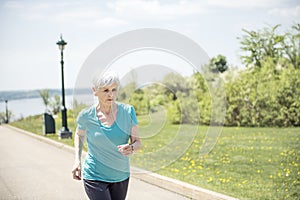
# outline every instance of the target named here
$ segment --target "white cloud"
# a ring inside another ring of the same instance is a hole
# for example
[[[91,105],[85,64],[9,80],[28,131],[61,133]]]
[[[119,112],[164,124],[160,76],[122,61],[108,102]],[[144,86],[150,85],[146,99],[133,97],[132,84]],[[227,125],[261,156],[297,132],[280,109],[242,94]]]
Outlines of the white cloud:
[[[300,15],[300,4],[299,6],[287,8],[275,8],[269,11],[269,13],[270,15],[279,16],[287,18],[295,18],[299,17],[298,19],[299,21]]]
[[[277,6],[286,3],[286,0],[210,0],[209,2],[208,0],[208,5],[220,7],[231,8],[242,8],[246,9],[257,8],[263,8]]]
[[[126,25],[129,23],[124,20],[121,20],[116,18],[108,17],[105,18],[102,18],[98,20],[96,20],[94,21],[94,25],[101,26],[106,26],[104,27],[113,26]]]
[[[23,3],[19,1],[8,1],[3,4],[3,8],[8,9],[20,9],[24,8],[24,3]]]
[[[90,10],[84,9],[70,9],[72,10],[61,11],[55,14],[58,16],[56,18],[67,21],[88,20],[94,20],[100,18],[101,18],[101,14],[95,10],[91,9]]]
[[[8,1],[3,5],[5,9],[9,9],[24,19],[31,20],[37,20],[41,21],[69,23],[79,26],[99,25],[112,27],[133,24],[137,22],[145,22],[149,21],[154,22],[158,22],[162,21],[166,22],[189,17],[190,19],[199,17],[200,16],[207,16],[217,10],[218,12],[222,9],[231,9],[267,8],[271,9],[275,7],[279,7],[272,10],[271,13],[280,13],[280,15],[288,15],[299,16],[299,8],[292,11],[279,9],[285,0],[212,0],[208,1],[186,0],[166,1],[156,0],[118,0],[105,2],[93,1],[84,2],[82,1],[76,1],[68,2],[64,1],[58,2],[50,1],[44,2],[22,1]]]
[[[202,14],[207,12],[202,3],[195,1],[181,1],[173,3],[165,4],[161,3],[161,1],[156,0],[152,1],[134,0],[118,0],[120,1],[111,2],[107,4],[108,8],[109,8],[115,13],[120,16],[131,16],[137,18],[153,18],[168,19],[172,19],[178,17],[194,15]]]
[[[85,27],[93,25],[98,25],[110,27],[124,25],[128,23],[122,19],[114,17],[106,10],[105,6],[99,4],[101,3],[94,2],[87,4],[84,2],[79,1],[70,3],[66,2],[39,2],[13,1],[9,1],[4,4],[4,8],[17,14],[23,19],[31,21],[44,21],[58,23],[69,23],[78,26]]]

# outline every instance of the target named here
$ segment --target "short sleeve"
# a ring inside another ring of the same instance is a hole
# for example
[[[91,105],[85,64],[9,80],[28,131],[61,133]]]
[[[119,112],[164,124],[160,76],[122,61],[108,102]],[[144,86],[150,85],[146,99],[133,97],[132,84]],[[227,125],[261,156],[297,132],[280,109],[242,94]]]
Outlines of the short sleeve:
[[[77,128],[81,130],[86,130],[86,129],[85,120],[86,122],[83,112],[80,112],[77,118]]]
[[[134,126],[138,124],[137,118],[135,110],[133,106],[131,106],[130,112],[131,122],[132,126]]]

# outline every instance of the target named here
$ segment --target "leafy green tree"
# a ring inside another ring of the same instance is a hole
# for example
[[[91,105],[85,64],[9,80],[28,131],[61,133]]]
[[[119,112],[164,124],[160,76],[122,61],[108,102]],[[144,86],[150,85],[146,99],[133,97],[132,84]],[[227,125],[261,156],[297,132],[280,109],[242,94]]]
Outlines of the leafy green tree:
[[[234,71],[228,68],[226,58],[221,55],[211,59],[209,64],[204,67],[203,74],[195,73],[190,77],[183,77],[178,74],[168,74],[164,79],[162,84],[154,84],[150,86],[139,90],[135,90],[137,85],[125,86],[127,91],[130,87],[132,91],[123,93],[123,97],[127,99],[132,98],[133,103],[140,114],[144,114],[150,110],[154,112],[159,110],[154,107],[166,106],[168,120],[175,124],[183,123],[194,124],[200,123],[208,125],[212,123],[219,124],[223,124],[223,117],[219,117],[226,109],[225,125],[230,126],[300,126],[300,72],[299,68],[300,58],[299,54],[300,50],[300,24],[295,24],[289,32],[282,34],[277,33],[279,26],[269,27],[256,31],[251,31],[243,30],[247,33],[241,38],[241,44],[244,55],[242,56],[243,62],[248,68]],[[223,77],[225,81],[226,103],[224,105],[224,100]],[[218,77],[219,72],[225,72],[222,78]]]
[[[173,97],[172,93],[168,94],[172,96],[168,96],[165,92],[166,87],[159,83],[154,83],[152,84],[147,86],[143,88],[143,90],[149,101],[150,110],[151,112],[155,112],[161,109],[162,105],[164,108],[171,100],[172,102]]]
[[[239,77],[232,82],[226,85],[227,91],[227,114],[226,118],[228,125],[249,126],[261,126],[270,125],[274,122],[270,121],[272,117],[267,117],[273,112],[273,108],[276,103],[272,94],[276,93],[276,79],[274,78],[272,70],[273,66],[271,64],[270,67],[265,67],[261,70],[254,70],[250,69],[240,72]]]
[[[300,106],[299,101],[300,91],[298,88],[300,87],[299,78],[300,74],[299,70],[295,70],[291,65],[285,68],[275,69],[276,64],[273,59],[269,59],[262,62],[263,67],[258,70],[256,69],[247,69],[239,72],[236,78],[228,79],[226,84],[227,104],[226,125],[237,126],[299,126],[300,114]]]
[[[188,95],[190,91],[189,83],[188,83],[187,79],[180,75],[180,74],[171,73],[167,75],[166,75],[163,80],[163,84],[165,87],[163,88],[164,92],[167,96],[170,96],[170,94],[177,94],[177,92],[179,92],[184,93]],[[174,100],[178,97],[174,96]]]
[[[125,86],[120,88],[119,92],[118,93],[118,100],[121,101],[128,101],[131,95],[135,90],[137,86],[136,82],[132,82],[130,83],[129,83]]]
[[[226,57],[222,55],[218,55],[215,57],[211,58],[210,62],[209,63],[209,67],[211,71],[211,72],[216,73],[222,72],[221,73],[225,72],[228,68]]]
[[[177,109],[179,108],[180,115],[175,117],[177,119],[181,116],[180,123],[187,124],[199,124],[200,122],[200,113],[198,104],[197,97],[191,94],[188,95],[181,92],[177,92],[176,97],[177,95],[177,100],[176,98],[177,104]]]
[[[228,112],[226,118],[227,124],[231,125],[254,126],[299,126],[300,117],[298,113],[300,113],[299,96],[300,96],[299,85],[300,41],[300,24],[295,24],[290,31],[282,35],[276,33],[279,25],[261,30],[257,31],[250,31],[244,30],[247,34],[241,40],[242,50],[247,54],[242,56],[243,61],[246,66],[254,66],[254,68],[243,71],[239,73],[239,77],[235,81],[230,80],[226,86],[228,106]]]
[[[180,102],[177,100],[173,101],[169,102],[169,103],[167,107],[167,119],[173,124],[180,124],[181,122],[181,113]]]
[[[149,102],[149,98],[148,100],[147,96],[142,89],[138,89],[133,93],[131,94],[129,102],[130,102],[130,104],[134,106],[136,111],[137,116],[138,115],[142,115],[150,113],[149,112],[149,107],[150,109]]]
[[[290,67],[282,71],[278,85],[277,84],[278,89],[276,93],[275,92],[274,97],[277,103],[277,113],[275,117],[274,115],[274,121],[275,121],[277,125],[286,126],[300,126],[300,78],[299,80],[300,74],[300,70],[295,70],[291,65]]]
[[[200,123],[203,124],[208,125],[210,124],[211,116],[211,97],[208,88],[207,82],[203,75],[201,73],[197,72],[190,77],[189,82],[190,84],[192,97],[197,99],[200,118]]]
[[[189,80],[190,87],[193,91],[197,91],[201,93],[205,93],[208,92],[208,87],[206,79],[204,77],[201,73],[197,72],[193,74]]]
[[[246,34],[240,38],[241,49],[245,54],[241,56],[242,62],[248,67],[252,67],[252,66],[260,68],[262,65],[263,60],[269,57],[275,60],[277,60],[282,57],[283,53],[282,43],[285,39],[284,36],[276,33],[277,30],[280,25],[275,25],[277,26],[264,28],[263,30],[254,31],[250,31],[243,29]]]
[[[285,56],[293,66],[296,69],[300,69],[300,25],[299,23],[292,26],[292,30],[286,33],[285,38],[282,42],[283,50],[285,54]]]

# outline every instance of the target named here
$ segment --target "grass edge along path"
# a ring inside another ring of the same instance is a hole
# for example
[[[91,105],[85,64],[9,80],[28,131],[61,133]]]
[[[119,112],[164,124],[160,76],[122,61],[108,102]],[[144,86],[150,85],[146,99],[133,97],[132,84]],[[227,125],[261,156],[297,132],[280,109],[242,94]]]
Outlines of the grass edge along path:
[[[198,153],[204,137],[207,127],[199,127],[198,132],[188,150],[175,161],[166,165],[164,163],[164,158],[162,158],[155,163],[159,167],[156,173],[204,188],[242,199],[298,199],[300,195],[300,174],[299,165],[300,161],[299,157],[300,153],[300,128],[254,128],[224,127],[218,142],[212,152],[204,157],[200,158]],[[179,125],[173,125],[166,123],[163,129],[154,136],[143,138],[143,151],[140,157],[147,152],[156,151],[159,147],[164,145],[167,132],[170,133]],[[11,123],[11,125],[42,135],[42,126],[43,124],[41,116],[33,116],[18,122]],[[147,127],[147,120],[140,116],[139,119],[141,126],[141,135],[151,133],[155,124]],[[68,139],[64,140],[59,140],[57,135],[48,135],[45,137],[73,146],[73,140]],[[146,160],[132,160],[135,166],[145,165]],[[73,132],[75,123],[69,118],[69,127]],[[58,117],[56,120],[56,126],[58,130],[61,123]]]

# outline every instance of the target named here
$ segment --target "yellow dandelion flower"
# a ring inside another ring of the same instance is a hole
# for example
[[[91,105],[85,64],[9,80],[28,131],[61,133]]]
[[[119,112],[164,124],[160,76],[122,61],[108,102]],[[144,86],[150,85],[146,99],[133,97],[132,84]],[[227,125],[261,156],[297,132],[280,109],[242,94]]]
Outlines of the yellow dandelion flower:
[[[212,182],[213,180],[212,176],[211,178],[210,176],[208,180],[207,178],[207,182]]]
[[[196,161],[192,160],[190,162],[192,166],[195,166],[195,162]]]
[[[271,179],[274,177],[271,175],[268,177]]]
[[[299,165],[297,163],[293,161],[292,164],[293,166],[297,167]]]

